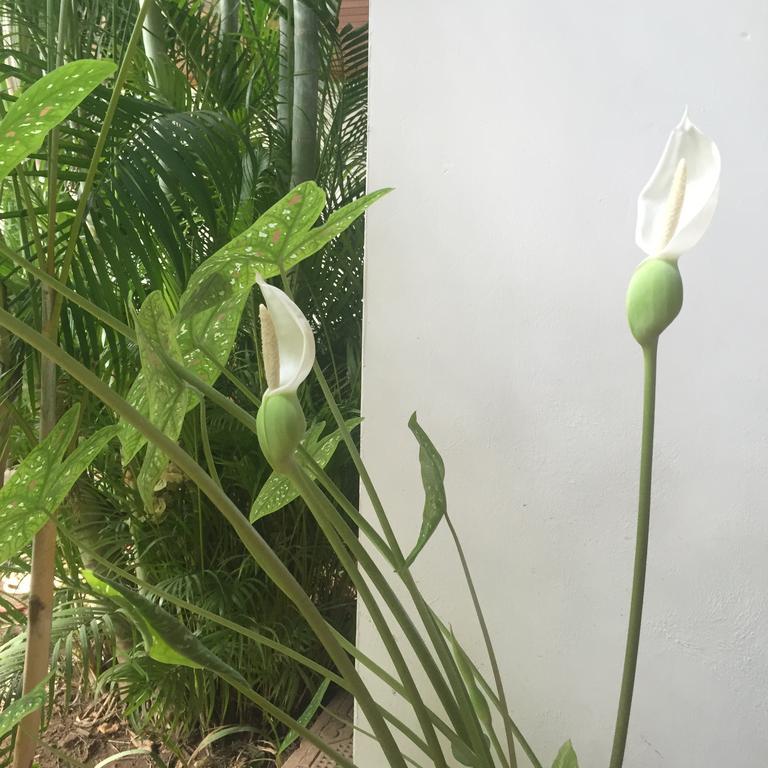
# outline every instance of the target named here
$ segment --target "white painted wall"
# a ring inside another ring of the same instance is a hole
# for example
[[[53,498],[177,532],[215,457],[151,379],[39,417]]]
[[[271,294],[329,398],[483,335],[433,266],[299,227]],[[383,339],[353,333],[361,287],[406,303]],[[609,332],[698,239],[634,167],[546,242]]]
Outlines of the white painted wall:
[[[370,186],[398,188],[368,216],[363,441],[365,455],[404,542],[415,540],[422,504],[416,448],[405,423],[414,408],[446,459],[450,509],[461,532],[488,610],[515,716],[547,762],[570,736],[585,768],[607,765],[618,693],[633,554],[641,399],[641,353],[625,326],[624,292],[641,254],[634,246],[635,202],[685,104],[700,128],[717,140],[723,157],[721,204],[706,239],[682,261],[686,306],[661,343],[655,488],[645,621],[626,767],[754,768],[768,764],[768,260],[768,5],[762,0],[645,0],[638,2],[371,0]],[[481,647],[446,531],[441,529],[415,567],[422,587],[479,658]],[[360,739],[355,762],[364,768],[383,766],[372,745]],[[380,652],[376,637],[363,616],[359,639],[367,651]]]

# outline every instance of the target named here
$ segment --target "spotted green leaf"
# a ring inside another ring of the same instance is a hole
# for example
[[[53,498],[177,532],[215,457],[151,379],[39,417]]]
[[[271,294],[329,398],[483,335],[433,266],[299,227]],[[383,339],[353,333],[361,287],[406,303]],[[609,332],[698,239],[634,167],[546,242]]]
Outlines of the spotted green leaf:
[[[169,310],[160,291],[155,291],[148,296],[135,316],[136,333],[143,373],[147,384],[147,397],[148,417],[152,423],[172,440],[178,440],[188,406],[190,394],[183,382],[171,371],[158,353],[160,349],[172,359],[180,361],[181,357]],[[154,488],[168,465],[169,459],[156,445],[149,443],[137,480],[137,487],[147,510],[152,511],[154,499]]]
[[[245,304],[260,275],[265,279],[279,275],[281,263],[286,271],[313,254],[342,232],[374,202],[389,190],[383,190],[363,197],[334,212],[322,226],[312,228],[325,206],[325,194],[313,181],[307,181],[296,187],[267,211],[250,227],[206,260],[193,274],[180,300],[179,310],[174,320],[174,333],[184,365],[207,384],[214,384],[229,357],[241,320]],[[128,423],[122,423],[119,434],[124,464],[131,460],[147,440]],[[127,400],[146,417],[150,414],[146,377],[142,370],[129,392]],[[200,398],[194,393],[188,393],[187,410],[195,406]]]
[[[577,757],[570,740],[569,739],[561,748],[553,764],[552,768],[579,768]]]
[[[415,412],[407,424],[419,443],[419,454],[422,482],[425,493],[425,501],[421,528],[416,544],[406,560],[406,565],[411,565],[417,556],[424,547],[442,519],[446,510],[447,503],[444,482],[445,471],[442,459],[431,441],[419,424]]]
[[[15,701],[0,712],[0,739],[6,735],[29,714],[43,706],[46,698],[46,689],[49,678],[45,678],[33,689]]]
[[[67,117],[96,87],[100,83],[114,72],[116,65],[113,61],[87,59],[64,64],[29,86],[10,107],[0,123],[0,179],[4,178],[17,164],[41,148],[47,134]]]
[[[318,251],[345,230],[362,214],[373,204],[391,191],[390,187],[366,195],[333,212],[324,223],[320,226],[295,236],[289,245],[285,268],[287,269]]]
[[[286,476],[273,472],[262,487],[253,503],[250,514],[250,521],[254,522],[281,509],[300,495],[298,491],[290,480]],[[328,464],[340,442],[342,438],[339,429],[320,439],[325,422],[318,422],[310,427],[302,443],[304,447],[318,465],[323,469]],[[346,425],[350,430],[362,422],[361,417],[346,421]],[[312,469],[307,470],[312,476]]]
[[[75,433],[79,411],[77,404],[64,414],[49,435],[21,462],[0,492],[0,563],[12,558],[28,543],[64,500],[79,477],[117,432],[117,426],[106,427],[92,435],[65,459],[62,458]]]
[[[142,636],[147,654],[152,658],[162,663],[208,669],[217,673],[245,682],[240,674],[214,654],[184,625],[174,617],[139,593],[109,579],[96,575],[91,569],[83,569],[83,576],[91,588],[98,594],[114,602],[136,626]]]

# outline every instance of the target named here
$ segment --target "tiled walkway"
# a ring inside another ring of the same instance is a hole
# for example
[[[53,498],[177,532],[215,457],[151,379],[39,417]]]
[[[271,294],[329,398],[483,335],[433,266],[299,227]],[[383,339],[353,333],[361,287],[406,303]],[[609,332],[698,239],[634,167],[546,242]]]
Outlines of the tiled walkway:
[[[339,753],[352,759],[352,726],[346,723],[351,723],[353,716],[353,702],[350,696],[343,694],[336,697],[317,718],[310,729],[316,733]],[[298,749],[287,760],[282,768],[334,768],[335,763],[316,747],[303,741]],[[335,718],[333,714],[337,714],[339,719]]]

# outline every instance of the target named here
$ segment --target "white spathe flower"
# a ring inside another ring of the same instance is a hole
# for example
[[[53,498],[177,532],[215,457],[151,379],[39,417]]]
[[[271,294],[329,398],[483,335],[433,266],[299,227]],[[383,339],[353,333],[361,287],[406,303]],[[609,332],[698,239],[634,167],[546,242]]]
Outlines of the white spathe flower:
[[[306,378],[311,370],[315,359],[315,342],[312,330],[306,318],[297,305],[281,290],[260,279],[258,283],[267,306],[261,306],[262,334],[265,370],[268,387],[264,394],[265,397],[279,394],[295,394],[299,386]]]
[[[721,167],[720,153],[715,143],[697,129],[690,120],[686,110],[680,122],[671,133],[659,163],[639,196],[636,235],[637,245],[649,256],[673,261],[697,244],[710,224],[718,201]]]

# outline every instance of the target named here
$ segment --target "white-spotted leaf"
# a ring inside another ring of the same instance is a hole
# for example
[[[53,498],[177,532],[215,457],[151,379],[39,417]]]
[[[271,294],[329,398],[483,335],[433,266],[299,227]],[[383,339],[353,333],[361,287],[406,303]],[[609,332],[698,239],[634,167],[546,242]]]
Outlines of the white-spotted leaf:
[[[22,550],[62,503],[79,477],[117,432],[117,426],[105,427],[94,434],[80,445],[66,460],[61,460],[74,435],[80,408],[76,405],[63,415],[50,433],[18,466],[8,481],[0,491],[0,563],[13,557]]]
[[[190,395],[186,386],[169,368],[159,354],[160,349],[170,358],[179,362],[181,358],[170,312],[160,291],[155,291],[148,296],[135,316],[137,339],[144,377],[147,384],[147,406],[149,421],[172,440],[178,439],[188,407]],[[153,509],[154,489],[170,460],[156,445],[149,443],[137,481],[138,491],[148,511]]]
[[[86,59],[64,64],[26,88],[19,97],[10,107],[0,123],[0,179],[4,178],[18,164],[41,147],[47,134],[67,117],[101,82],[115,71],[116,65],[113,61]]]
[[[25,695],[15,701],[0,712],[0,738],[2,738],[12,731],[14,727],[31,713],[44,705],[46,698],[46,689],[48,682],[47,677]]]
[[[416,543],[406,560],[406,565],[410,566],[431,537],[445,514],[447,503],[444,482],[445,471],[443,461],[432,442],[418,423],[415,412],[407,424],[419,443],[419,454],[422,482],[425,493],[425,501],[421,529]]]

